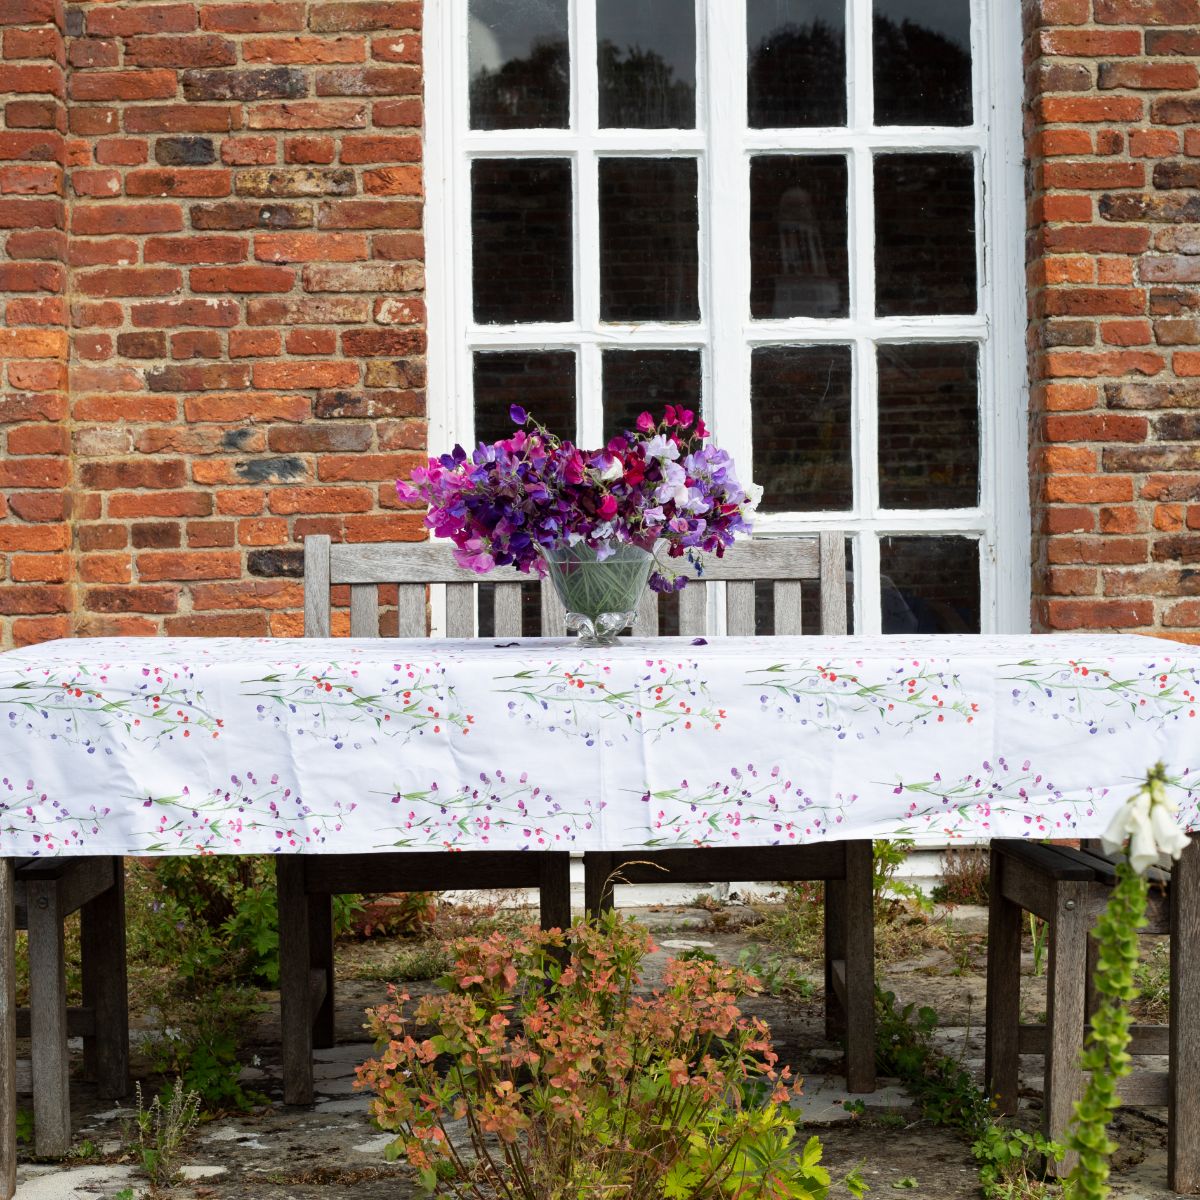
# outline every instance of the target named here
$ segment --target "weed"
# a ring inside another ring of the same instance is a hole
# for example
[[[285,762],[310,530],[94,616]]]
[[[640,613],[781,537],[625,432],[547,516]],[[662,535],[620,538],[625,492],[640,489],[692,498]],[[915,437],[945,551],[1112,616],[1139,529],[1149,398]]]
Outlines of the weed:
[[[136,1085],[136,1111],[131,1128],[126,1130],[126,1140],[132,1143],[132,1135],[136,1132],[137,1144],[131,1147],[141,1168],[155,1186],[170,1186],[178,1176],[177,1158],[185,1142],[197,1125],[199,1118],[200,1097],[195,1091],[186,1091],[183,1079],[177,1079],[164,1105],[163,1096],[156,1096],[149,1106],[144,1105],[140,1081]]]
[[[935,1124],[953,1128],[970,1140],[973,1155],[979,1168],[982,1191],[987,1200],[1044,1200],[1058,1194],[1055,1187],[1035,1175],[1032,1165],[1036,1159],[1061,1157],[1062,1147],[1044,1138],[1040,1133],[1029,1133],[997,1120],[988,1098],[975,1084],[966,1066],[936,1050],[931,1037],[939,1022],[935,1011],[930,1007],[898,1006],[894,993],[877,992],[878,1041],[877,1060],[881,1073],[899,1076],[920,1105],[924,1116]]]
[[[1167,1023],[1169,1017],[1170,995],[1170,957],[1169,944],[1164,938],[1155,942],[1148,955],[1139,962],[1135,972],[1135,981],[1138,991],[1135,1007],[1139,1018],[1150,1023]]]
[[[114,1195],[113,1200],[134,1200],[134,1192],[132,1187],[125,1187]]]
[[[737,961],[739,968],[757,979],[765,993],[772,996],[787,996],[805,999],[811,997],[815,990],[813,983],[795,966],[778,953],[767,953],[761,945],[751,945],[741,950]]]
[[[942,855],[941,882],[933,889],[932,898],[937,902],[955,905],[964,904],[987,905],[989,897],[989,852],[983,847],[950,848]]]
[[[22,1107],[17,1109],[16,1120],[16,1141],[20,1144],[33,1145],[35,1131],[33,1109]]]
[[[387,973],[387,979],[399,982],[437,979],[449,969],[451,960],[446,946],[442,942],[432,943],[427,942],[403,949],[398,953]]]
[[[1033,957],[1033,975],[1036,979],[1043,974],[1045,969],[1045,960],[1048,947],[1049,926],[1047,922],[1031,913],[1029,915],[1030,933]]]

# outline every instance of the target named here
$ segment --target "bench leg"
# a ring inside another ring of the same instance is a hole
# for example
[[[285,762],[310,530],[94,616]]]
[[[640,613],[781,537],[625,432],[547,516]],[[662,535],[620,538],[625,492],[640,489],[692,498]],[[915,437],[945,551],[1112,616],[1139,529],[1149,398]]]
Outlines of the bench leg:
[[[585,895],[585,909],[588,916],[593,917],[613,908],[615,903],[610,877],[620,861],[617,855],[605,852],[585,852],[584,857]]]
[[[845,969],[847,1036],[847,1090],[852,1093],[869,1093],[875,1091],[875,1039],[873,865],[873,850],[871,841],[858,840],[846,844],[846,946]]]
[[[1178,1194],[1200,1194],[1200,1070],[1200,839],[1195,836],[1172,871],[1171,893],[1170,1034],[1168,1155],[1168,1186]]]
[[[1004,855],[993,847],[990,857],[990,896],[988,920],[985,1053],[985,1083],[988,1094],[993,1098],[999,1113],[1009,1116],[1017,1112],[1019,1080],[1020,964],[1022,928],[1022,909],[1003,895]]]
[[[1055,884],[1055,901],[1050,925],[1047,988],[1047,1039],[1044,1063],[1044,1131],[1050,1139],[1061,1140],[1072,1117],[1074,1104],[1082,1095],[1085,1080],[1078,1058],[1084,1041],[1086,996],[1087,944],[1090,923],[1087,905],[1089,886],[1086,882],[1060,881]],[[1077,1158],[1073,1152],[1050,1164],[1052,1174],[1063,1176],[1072,1169]]]
[[[62,1157],[70,1147],[70,1115],[67,1040],[64,931],[59,892],[56,880],[31,880],[27,883],[32,1065],[34,1092],[35,1146],[38,1156]]]
[[[307,1105],[312,1103],[314,1095],[312,1052],[313,1048],[313,1031],[310,995],[310,965],[311,961],[309,907],[305,889],[305,865],[301,856],[279,855],[276,859],[279,930],[281,1032],[285,1104]]]
[[[12,1200],[16,1186],[16,1040],[15,959],[15,864],[13,858],[0,858],[0,1200]]]
[[[829,879],[824,883],[824,962],[825,984],[825,1035],[828,1040],[838,1040],[846,1033],[847,1017],[834,983],[834,961],[844,961],[847,955],[846,884],[844,879]]]
[[[540,857],[540,877],[539,886],[541,926],[545,930],[556,928],[567,931],[571,924],[570,868],[570,855],[564,852],[541,852]]]
[[[312,1037],[314,1048],[329,1048],[335,1044],[335,995],[333,909],[332,896],[325,894],[314,894],[307,897],[309,925],[311,968],[321,973],[325,981],[324,997],[314,1017]]]
[[[99,1096],[105,1100],[124,1097],[129,1091],[129,1035],[124,880],[123,860],[117,857],[113,861],[113,886],[81,908],[81,944],[84,1006],[91,1007],[95,1015],[95,1036],[84,1039],[85,1074],[97,1082]]]

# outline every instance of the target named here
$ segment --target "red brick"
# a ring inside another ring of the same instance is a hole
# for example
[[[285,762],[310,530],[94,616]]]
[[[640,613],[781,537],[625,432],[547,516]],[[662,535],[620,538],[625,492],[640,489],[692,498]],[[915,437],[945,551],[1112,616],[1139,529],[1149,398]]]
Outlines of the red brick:
[[[287,269],[271,267],[241,266],[241,267],[197,268],[190,271],[190,285],[195,292],[239,293],[288,292],[295,282],[295,273]]]
[[[277,356],[280,352],[282,344],[279,331],[271,330],[240,329],[229,332],[229,353],[231,357],[266,357]]]
[[[243,60],[248,63],[262,63],[306,65],[365,62],[367,54],[366,39],[346,36],[330,38],[321,37],[261,38],[243,43]]]
[[[316,234],[269,233],[256,235],[254,242],[254,255],[257,260],[277,263],[322,261],[327,262],[349,262],[367,259],[370,255],[365,235],[320,233]]]
[[[337,333],[331,330],[292,329],[287,334],[286,347],[289,354],[300,355],[329,355],[335,353],[337,346]]]
[[[227,132],[235,128],[235,118],[240,122],[240,113],[237,106],[229,105],[182,104],[155,106],[133,106],[124,112],[124,128],[127,133],[200,133]]]
[[[1094,0],[1094,16],[1097,23],[1139,25],[1190,25],[1200,22],[1200,0]]]
[[[30,425],[16,428],[9,432],[7,440],[7,450],[10,455],[62,455],[68,453],[69,447],[68,431],[59,425]]]
[[[318,3],[312,6],[309,24],[314,32],[365,31],[396,29],[419,29],[421,24],[420,5],[413,0],[366,0],[366,2]]]
[[[108,297],[127,296],[164,296],[180,291],[182,287],[182,273],[176,270],[157,268],[131,268],[112,268],[97,272],[81,272],[76,276],[75,285],[78,291],[85,295]]]
[[[143,100],[172,98],[176,95],[177,86],[176,75],[172,70],[142,68],[134,70],[118,70],[77,73],[73,75],[70,84],[71,99],[83,101],[92,100]]]
[[[1087,629],[1094,630],[1135,628],[1149,625],[1153,622],[1154,606],[1151,600],[1099,600],[1066,599],[1045,601],[1045,622],[1050,629],[1061,630]]]
[[[1050,123],[1096,123],[1114,121],[1136,121],[1142,118],[1144,107],[1143,99],[1136,97],[1100,96],[1041,96],[1035,103],[1035,114],[1038,119]]]
[[[332,137],[295,137],[287,139],[285,146],[285,162],[292,164],[326,165],[332,163],[336,154],[336,143]]]
[[[166,327],[192,325],[215,327],[231,327],[238,323],[239,309],[236,301],[229,299],[186,299],[131,306],[130,312],[132,324],[138,327],[156,329]]]
[[[312,402],[305,397],[241,392],[225,395],[213,394],[186,398],[184,403],[185,417],[187,421],[207,421],[241,424],[248,421],[304,421],[312,416]],[[295,364],[304,367],[325,365],[325,364]]]
[[[0,5],[0,26],[31,24],[53,21],[57,15],[57,0],[1,0]]]
[[[192,589],[193,607],[199,610],[228,609],[245,609],[260,610],[303,607],[303,584],[296,581],[256,579],[227,584],[202,584]]]
[[[306,130],[348,128],[364,128],[367,123],[367,105],[354,101],[313,101],[294,100],[258,104],[248,107],[246,120],[249,129],[285,129]]]
[[[303,513],[362,513],[370,511],[374,506],[374,494],[371,489],[363,487],[298,487],[275,488],[269,494],[269,508],[272,513],[280,515]]]
[[[277,162],[277,147],[274,137],[254,137],[228,138],[222,143],[221,152],[222,161],[231,165],[269,165]]]
[[[216,359],[222,356],[223,350],[222,337],[214,330],[196,330],[171,334],[171,355],[173,359],[187,359],[200,357]]]
[[[199,580],[197,579],[228,579],[240,577],[242,570],[241,555],[235,551],[201,551],[171,552],[147,551],[136,555],[135,564],[139,579],[146,582]]]
[[[71,228],[73,233],[82,236],[99,236],[117,233],[129,234],[171,232],[183,230],[183,210],[178,204],[134,204],[74,206],[71,215]]]
[[[182,264],[211,263],[235,263],[244,260],[248,255],[249,243],[247,238],[231,236],[198,236],[194,235],[170,238],[160,237],[146,239],[143,260],[148,263],[167,262]]]
[[[130,196],[218,197],[230,194],[232,189],[232,173],[226,169],[179,168],[175,169],[152,169],[129,172],[125,178],[126,193]]]
[[[1097,476],[1053,476],[1044,481],[1044,497],[1048,502],[1079,503],[1094,503],[1128,501],[1133,500],[1133,480],[1128,476]]]
[[[120,493],[111,495],[107,502],[107,514],[113,519],[145,517],[199,517],[211,515],[214,500],[211,494],[190,490],[181,492],[137,493]]]
[[[129,166],[143,164],[148,158],[148,144],[144,139],[128,138],[113,138],[99,141],[95,145],[95,156],[98,163],[109,165]]]
[[[234,547],[236,540],[236,524],[231,521],[209,521],[205,522],[190,522],[187,527],[187,544],[189,548],[211,548]]]
[[[261,388],[294,388],[309,389],[353,386],[359,382],[360,368],[356,362],[279,362],[275,363],[255,363],[254,368],[254,385]]]
[[[200,24],[202,29],[233,33],[260,33],[301,31],[305,24],[305,4],[300,0],[279,3],[259,2],[205,5],[200,10]]]
[[[238,541],[243,545],[260,547],[281,545],[287,542],[287,521],[281,518],[244,519],[238,522]]]
[[[1194,89],[1200,81],[1200,74],[1195,66],[1189,63],[1167,63],[1121,62],[1117,63],[1101,63],[1099,71],[1098,81],[1100,89],[1121,89],[1161,91]]]
[[[214,35],[200,35],[190,37],[164,36],[137,37],[125,42],[125,65],[141,67],[167,67],[188,68],[232,66],[237,60],[236,45],[227,39]]]

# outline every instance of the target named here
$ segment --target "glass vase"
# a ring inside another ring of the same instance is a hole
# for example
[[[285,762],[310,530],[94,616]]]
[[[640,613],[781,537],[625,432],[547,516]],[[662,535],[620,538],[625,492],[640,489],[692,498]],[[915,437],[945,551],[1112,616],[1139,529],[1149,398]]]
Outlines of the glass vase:
[[[617,543],[606,558],[598,559],[596,550],[581,543],[539,549],[547,564],[549,577],[566,611],[567,630],[578,635],[578,644],[588,647],[610,646],[617,643],[618,634],[632,623],[654,562],[653,553],[626,543]]]

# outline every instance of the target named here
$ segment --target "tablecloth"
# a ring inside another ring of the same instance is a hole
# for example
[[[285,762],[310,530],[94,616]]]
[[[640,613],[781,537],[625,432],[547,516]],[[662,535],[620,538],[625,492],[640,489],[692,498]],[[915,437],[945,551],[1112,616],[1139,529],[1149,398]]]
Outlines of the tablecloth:
[[[1155,760],[1164,760],[1182,824],[1200,828],[1200,649],[1148,637],[1079,635],[1006,637],[630,639],[609,650],[585,650],[570,641],[342,639],[71,639],[0,655],[0,855],[375,852],[410,849],[619,849],[707,845],[771,845],[832,839],[910,837],[925,845],[966,838],[1095,836]]]

